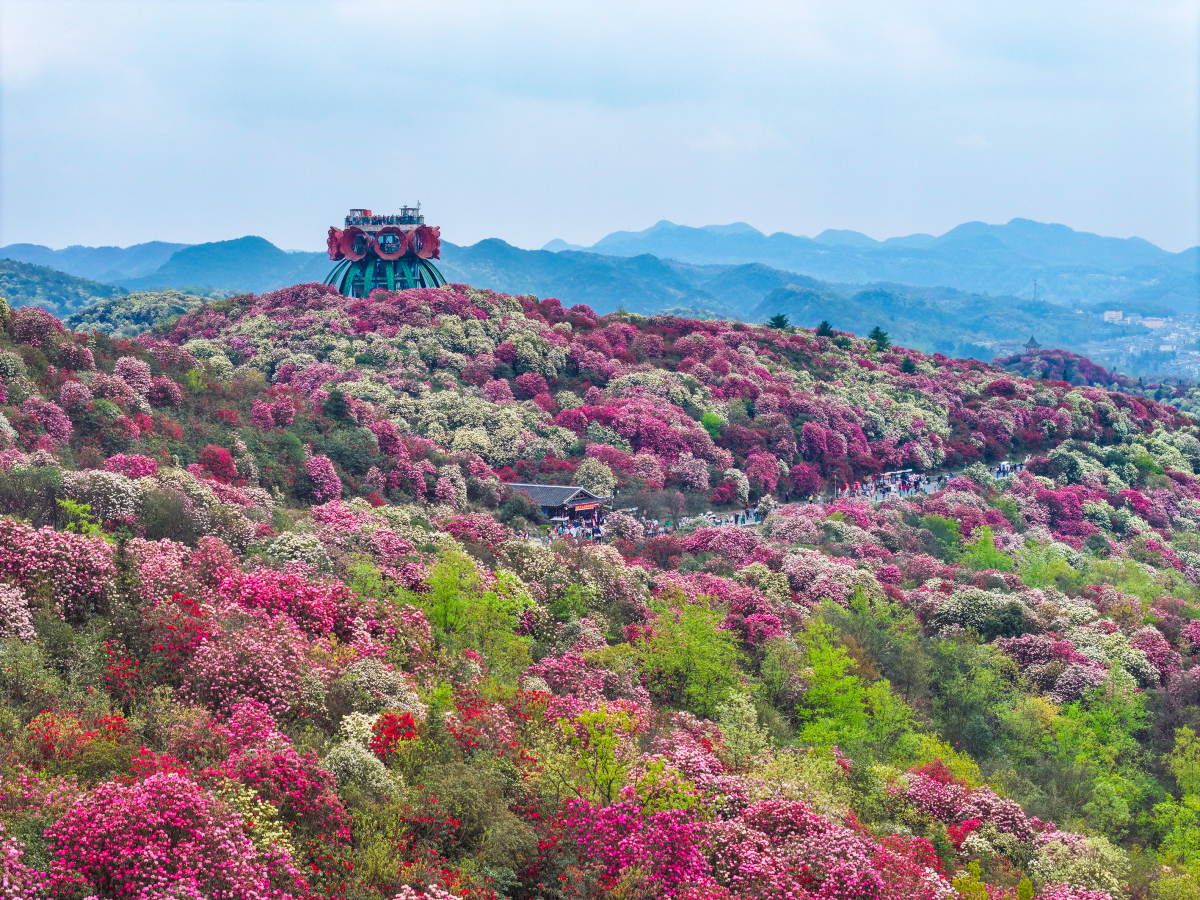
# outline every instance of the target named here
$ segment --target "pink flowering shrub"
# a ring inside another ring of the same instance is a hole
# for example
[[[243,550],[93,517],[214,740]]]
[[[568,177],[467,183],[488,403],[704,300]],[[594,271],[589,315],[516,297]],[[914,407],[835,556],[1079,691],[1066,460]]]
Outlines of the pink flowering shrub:
[[[494,380],[487,383],[483,386],[483,394],[490,402],[502,405],[514,402],[515,399],[511,388],[508,382],[503,380]]]
[[[113,374],[123,380],[137,393],[146,396],[151,388],[152,379],[150,367],[146,362],[134,357],[125,356],[118,359],[114,367]]]
[[[243,610],[235,608],[221,610],[211,636],[195,650],[191,665],[185,674],[184,692],[189,698],[217,709],[228,709],[244,698],[259,701],[276,713],[285,713],[299,700],[303,677],[312,670],[305,656],[306,642],[303,632],[289,617],[269,614],[263,610]]]
[[[15,637],[27,642],[36,639],[31,612],[25,593],[19,587],[11,586],[0,583],[0,637]]]
[[[319,502],[325,502],[336,499],[342,495],[342,484],[335,470],[332,462],[328,457],[321,455],[315,455],[306,461],[305,468],[311,482],[313,495]]]
[[[71,421],[62,408],[52,402],[43,400],[37,397],[30,397],[21,405],[21,410],[42,428],[55,444],[64,444],[69,441],[72,433]]]
[[[116,573],[111,545],[100,539],[56,531],[50,528],[37,529],[11,518],[0,517],[0,577],[23,589],[28,595],[46,597],[52,600],[60,612],[71,621],[83,621],[104,602]]]
[[[157,463],[151,458],[139,455],[116,454],[105,461],[104,470],[117,473],[130,478],[138,478],[156,475],[158,468]]]
[[[1061,883],[1056,883],[1046,887],[1036,895],[1036,900],[1113,900],[1112,896],[1105,891],[1093,890]]]
[[[1200,651],[1200,619],[1194,619],[1186,624],[1182,629],[1180,633],[1180,644],[1191,653],[1194,654]]]
[[[104,782],[46,831],[54,861],[46,883],[51,892],[156,900],[164,896],[237,900],[249,897],[286,898],[306,895],[308,887],[289,854],[277,846],[265,854],[247,837],[237,816],[185,774],[157,774],[136,783]]]
[[[63,333],[64,329],[62,322],[54,316],[39,307],[25,306],[15,312],[9,329],[13,339],[19,343],[24,343],[47,351],[52,346],[56,335]]]

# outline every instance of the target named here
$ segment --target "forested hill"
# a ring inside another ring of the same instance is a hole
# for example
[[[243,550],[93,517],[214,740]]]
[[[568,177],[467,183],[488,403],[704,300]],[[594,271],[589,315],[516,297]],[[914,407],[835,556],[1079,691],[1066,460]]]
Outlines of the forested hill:
[[[51,312],[64,316],[102,300],[121,296],[128,292],[121,288],[75,277],[47,267],[19,262],[9,259],[0,259],[0,296],[6,299],[14,306],[40,306]]]
[[[136,340],[73,332],[41,309],[0,307],[0,791],[5,891],[19,897],[143,896],[250,897],[775,900],[1178,900],[1193,897],[1200,872],[1200,425],[1178,407],[1084,383],[1080,363],[1025,375],[839,333],[618,313],[459,286],[350,298],[307,284],[211,302]],[[516,483],[577,484],[613,500],[601,540],[558,535]],[[838,486],[896,469],[955,474],[944,490],[888,501],[808,502]],[[697,514],[753,508],[752,524],[719,526]],[[1027,463],[1016,476],[994,477],[1002,460]]]

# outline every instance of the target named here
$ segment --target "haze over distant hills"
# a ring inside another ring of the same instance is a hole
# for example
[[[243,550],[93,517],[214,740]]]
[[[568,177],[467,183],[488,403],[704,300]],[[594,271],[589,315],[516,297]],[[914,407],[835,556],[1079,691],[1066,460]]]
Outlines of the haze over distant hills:
[[[641,232],[614,232],[586,250],[555,240],[541,250],[524,250],[493,238],[466,247],[443,241],[440,268],[449,280],[507,292],[559,298],[566,306],[583,302],[602,314],[621,308],[646,315],[670,309],[681,315],[762,321],[778,312],[809,328],[825,317],[840,329],[862,332],[881,324],[897,342],[924,350],[989,358],[988,346],[997,341],[1025,340],[1031,332],[1058,346],[1075,349],[1091,337],[1076,309],[1116,308],[1151,315],[1198,312],[1200,248],[1172,254],[1141,239],[1114,239],[1018,219],[1001,226],[969,222],[939,237],[919,234],[879,241],[854,231],[828,230],[812,238],[783,234],[766,235],[744,222],[693,228],[663,221]],[[153,242],[126,248],[71,247],[61,250],[23,243],[0,248],[0,256],[22,261],[10,264],[4,291],[14,304],[39,303],[61,315],[76,313],[97,300],[130,291],[183,290],[192,294],[263,292],[301,282],[322,280],[332,267],[325,252],[286,252],[260,237],[250,236],[194,246]],[[83,281],[62,271],[111,282]],[[1033,279],[1037,278],[1040,298],[1033,301]],[[23,264],[53,265],[60,273]]]
[[[1194,313],[1200,296],[1200,247],[1173,254],[1139,238],[1113,238],[1019,218],[1001,226],[975,222],[963,224],[940,236],[917,234],[878,241],[855,231],[827,230],[813,238],[780,233],[766,235],[745,223],[697,228],[662,221],[641,232],[615,231],[585,250],[608,255],[631,256],[649,253],[659,257],[697,264],[731,264],[758,263],[827,280],[860,284],[884,281],[923,286],[946,286],[972,292],[1033,297],[1033,280],[1038,279],[1039,294],[1052,302],[1075,304],[1122,300],[1151,301]],[[567,248],[564,241],[553,241],[544,248],[558,252]]]

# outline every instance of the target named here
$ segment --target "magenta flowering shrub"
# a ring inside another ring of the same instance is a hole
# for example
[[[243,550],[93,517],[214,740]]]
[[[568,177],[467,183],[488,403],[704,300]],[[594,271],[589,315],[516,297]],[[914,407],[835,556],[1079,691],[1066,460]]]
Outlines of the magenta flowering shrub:
[[[69,414],[78,414],[86,410],[92,399],[92,392],[87,386],[80,382],[74,381],[68,381],[61,387],[59,394],[59,402],[62,408]]]
[[[247,574],[239,573],[223,582],[218,588],[218,595],[247,610],[262,610],[272,614],[284,614],[307,633],[318,635],[336,633],[343,638],[349,636],[354,616],[354,597],[340,581],[313,578],[310,574],[295,570],[279,572],[271,569],[261,568]]]
[[[313,496],[320,502],[325,502],[339,498],[342,493],[342,484],[335,470],[332,462],[328,457],[321,455],[316,455],[305,461],[305,466],[308,476],[311,480]]]
[[[237,702],[248,699],[260,702],[275,713],[286,713],[300,698],[304,677],[313,671],[307,656],[307,643],[303,631],[287,616],[270,614],[264,610],[225,607],[219,610],[212,634],[195,651],[185,677],[183,688],[185,694],[194,701],[218,709],[230,709]]]
[[[89,371],[95,368],[94,358],[91,350],[87,347],[77,343],[65,342],[58,347],[58,361],[63,368],[74,371]]]
[[[157,774],[131,785],[106,781],[46,831],[54,861],[46,882],[51,893],[74,892],[98,896],[118,896],[149,900],[166,896],[234,900],[250,897],[283,898],[305,896],[308,886],[287,851],[277,847],[264,855],[245,834],[239,819],[208,792],[184,774]]]
[[[104,466],[105,471],[114,472],[132,478],[138,478],[152,476],[158,472],[158,465],[154,460],[148,457],[139,455],[116,454],[105,461]]]
[[[28,595],[45,597],[51,600],[62,615],[73,621],[84,619],[104,602],[116,574],[111,546],[102,540],[53,530],[49,528],[38,529],[3,516],[0,520],[0,577],[23,589]]]
[[[171,407],[178,408],[182,401],[182,391],[178,384],[170,378],[156,376],[151,380],[151,384],[146,396],[148,401],[154,406],[161,407]]]
[[[39,307],[26,306],[19,309],[13,316],[9,331],[18,343],[24,343],[46,351],[51,348],[57,335],[64,332],[63,324],[59,319]]]
[[[219,768],[221,774],[251,788],[261,797],[274,805],[288,821],[313,834],[326,836],[338,842],[349,840],[347,814],[335,792],[333,775],[321,767],[320,762],[312,751],[299,753],[288,737],[277,730],[275,721],[266,705],[250,700],[234,705],[224,731],[230,753]]]
[[[71,421],[61,407],[54,403],[35,397],[31,397],[22,403],[21,410],[35,422],[55,444],[63,444],[69,442],[72,432]]]
[[[646,813],[634,804],[622,803],[607,807],[597,807],[585,801],[570,801],[564,824],[588,859],[598,864],[609,878],[615,879],[632,870],[637,871],[647,885],[654,885],[662,896],[678,896],[689,890],[713,884],[705,855],[706,845],[703,826],[682,809]]]

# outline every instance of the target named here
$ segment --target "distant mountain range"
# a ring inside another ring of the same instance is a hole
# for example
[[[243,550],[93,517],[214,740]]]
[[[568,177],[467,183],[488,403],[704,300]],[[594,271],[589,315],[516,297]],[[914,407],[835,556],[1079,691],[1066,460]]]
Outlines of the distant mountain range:
[[[691,316],[762,321],[778,312],[807,327],[828,318],[836,328],[862,333],[879,324],[898,342],[927,351],[988,357],[991,342],[1024,340],[1032,333],[1063,348],[1078,347],[1096,327],[1074,309],[1116,308],[1149,315],[1197,312],[1200,304],[1200,247],[1174,254],[1139,239],[1115,239],[1019,219],[1000,226],[969,223],[940,236],[916,235],[879,241],[853,231],[825,231],[813,239],[780,233],[767,236],[744,222],[693,229],[664,221],[642,232],[614,232],[586,250],[554,240],[541,250],[524,250],[492,238],[467,247],[445,242],[439,266],[449,280],[507,292],[559,298],[566,306],[583,302],[602,314],[621,308],[646,315],[666,310]],[[286,252],[260,237],[251,236],[193,246],[155,242],[124,248],[69,247],[61,251],[26,243],[0,248],[0,257],[9,257],[0,273],[0,291],[15,305],[38,303],[63,316],[77,314],[98,300],[133,292],[183,291],[190,295],[224,295],[239,291],[262,292],[297,283],[322,280],[332,267],[325,252]],[[82,318],[100,323],[124,315],[122,331],[129,329],[165,301],[157,299],[134,315],[118,304]],[[1040,297],[1033,301],[1033,279],[1037,278]]]
[[[544,249],[559,252],[570,249],[616,256],[634,256],[644,254],[695,264],[760,264],[831,281],[859,284],[890,282],[921,286],[945,286],[978,293],[1032,297],[1036,278],[1041,298],[1066,305],[1127,301],[1160,303],[1184,312],[1196,313],[1200,294],[1200,246],[1175,254],[1139,238],[1119,239],[1075,231],[1064,225],[1045,224],[1017,218],[1004,225],[965,223],[940,236],[917,234],[878,241],[855,231],[827,230],[813,238],[781,233],[767,235],[744,223],[696,228],[663,221],[641,232],[617,231],[587,249],[552,240]]]
[[[58,250],[36,244],[12,244],[0,249],[0,257],[52,268],[78,277],[100,282],[117,283],[153,274],[177,252],[190,245],[155,241],[122,248],[113,246],[91,247],[76,245]]]

